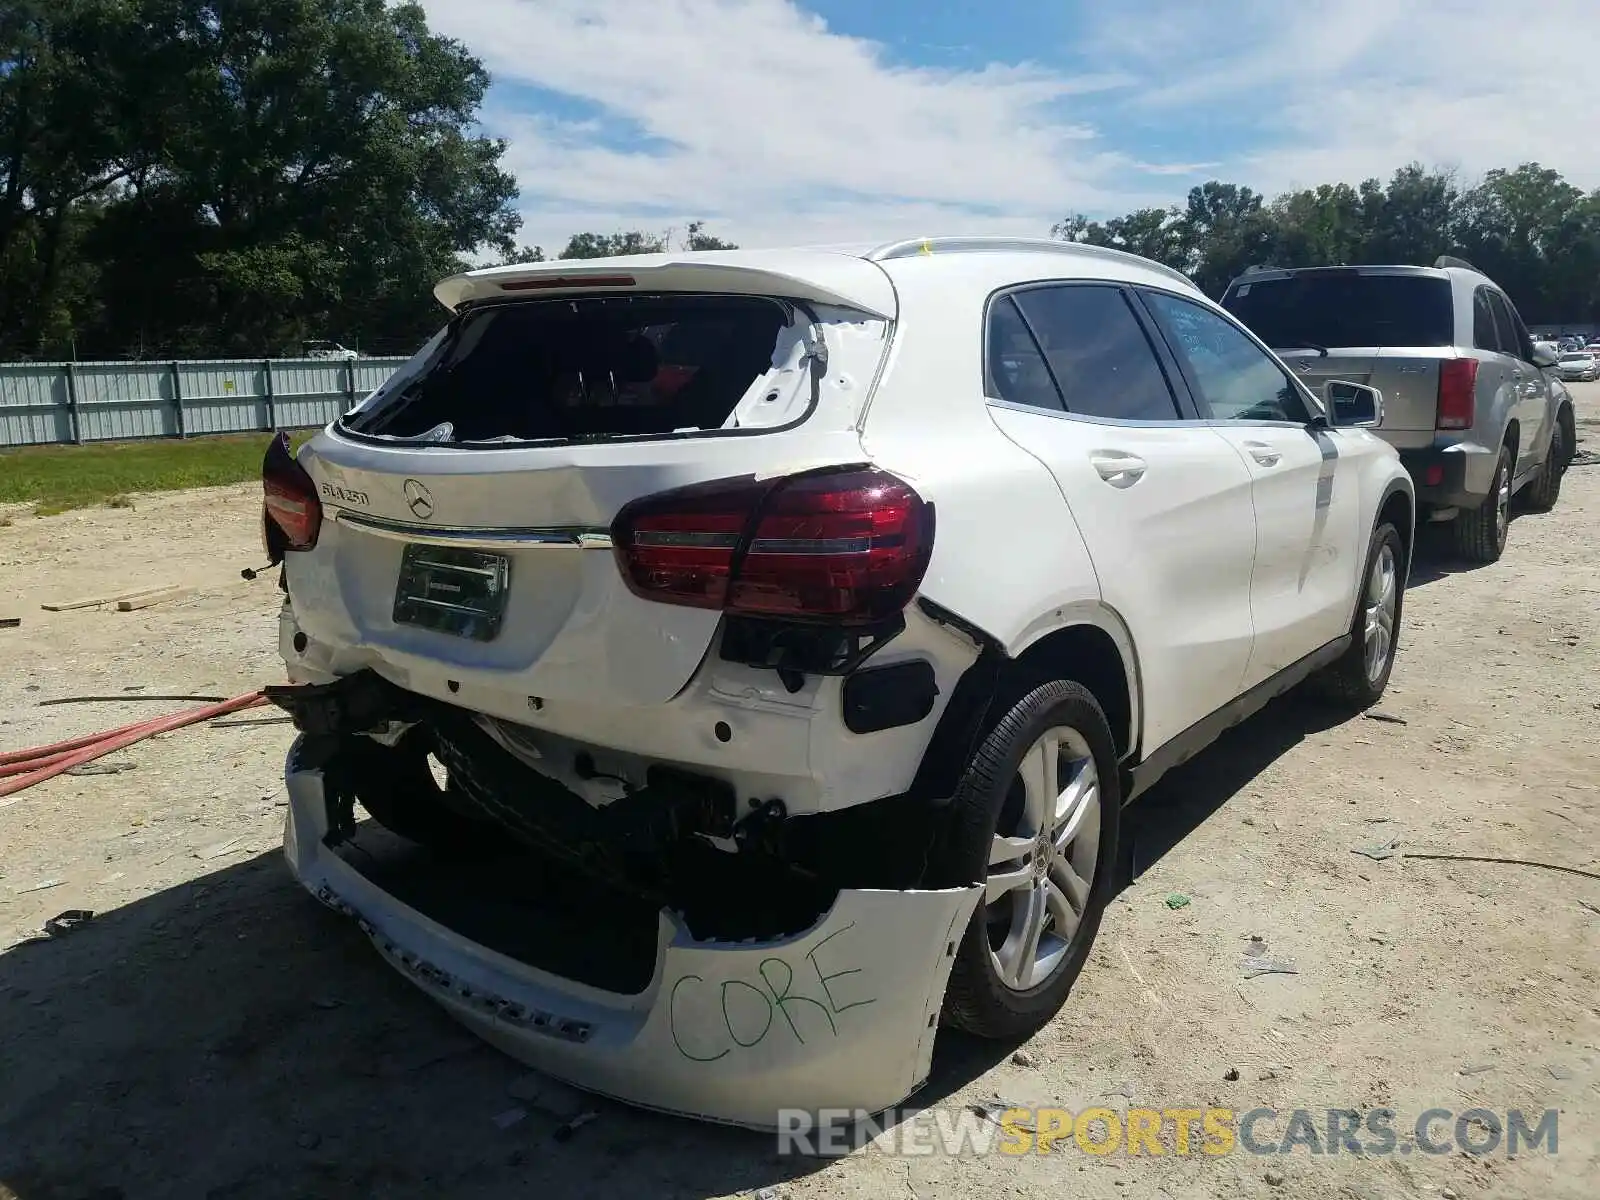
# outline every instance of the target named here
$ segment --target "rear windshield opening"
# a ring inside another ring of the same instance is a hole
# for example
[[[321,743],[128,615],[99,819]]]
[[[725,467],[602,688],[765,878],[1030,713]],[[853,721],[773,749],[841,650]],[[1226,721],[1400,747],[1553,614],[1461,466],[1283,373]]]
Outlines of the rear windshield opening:
[[[1224,298],[1224,306],[1270,347],[1288,348],[1309,343],[1329,347],[1436,347],[1454,344],[1454,326],[1450,281],[1436,277],[1363,274],[1350,271],[1239,283]]]
[[[787,388],[795,382],[769,379],[774,372],[797,375],[805,331],[794,327],[789,306],[765,297],[659,295],[568,298],[497,304],[468,312],[457,320],[420,370],[386,396],[375,397],[371,410],[350,414],[348,428],[367,434],[412,438],[450,427],[437,440],[459,442],[503,440],[571,440],[654,435],[723,428],[758,381]]]

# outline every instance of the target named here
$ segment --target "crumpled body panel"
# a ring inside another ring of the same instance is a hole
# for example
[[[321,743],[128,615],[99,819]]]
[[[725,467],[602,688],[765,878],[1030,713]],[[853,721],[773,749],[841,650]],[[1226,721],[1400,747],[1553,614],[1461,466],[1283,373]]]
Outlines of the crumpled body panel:
[[[285,839],[285,855],[299,881],[324,903],[355,918],[387,960],[489,1043],[537,1069],[584,1089],[650,1108],[755,1128],[777,1128],[780,1110],[844,1109],[876,1112],[901,1102],[926,1079],[953,953],[982,890],[978,887],[936,891],[845,890],[809,931],[777,941],[730,943],[697,941],[671,912],[660,913],[655,978],[641,994],[628,996],[602,991],[534,968],[472,942],[393,898],[324,845],[329,822],[320,771],[298,769],[291,749],[287,779],[290,800]]]

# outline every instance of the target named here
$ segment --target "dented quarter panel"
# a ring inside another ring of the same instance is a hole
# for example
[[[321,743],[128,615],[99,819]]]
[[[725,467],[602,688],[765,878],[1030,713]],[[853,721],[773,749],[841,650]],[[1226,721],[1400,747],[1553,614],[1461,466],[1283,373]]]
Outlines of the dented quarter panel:
[[[930,260],[911,258],[885,264],[897,287],[902,315],[886,367],[864,416],[863,443],[875,462],[905,477],[937,507],[937,528],[933,554],[921,594],[980,628],[1013,655],[1021,652],[1058,611],[1097,605],[1102,597],[1098,577],[1056,481],[1038,459],[998,434],[985,399],[981,356],[984,302],[989,290],[1016,276],[1018,266],[1002,254],[985,254],[935,272]],[[974,286],[950,286],[950,271],[960,268],[984,274]],[[1058,536],[1040,537],[1046,527]]]
[[[1056,630],[1085,624],[1100,628],[1113,640],[1126,668],[1132,719],[1128,744],[1137,744],[1141,722],[1137,651],[1124,619],[1105,604],[1098,574],[1054,476],[1035,455],[999,434],[984,394],[981,355],[984,296],[1012,272],[1002,255],[972,256],[971,270],[985,272],[984,286],[969,288],[932,287],[919,277],[928,264],[914,258],[887,264],[899,290],[904,320],[864,419],[863,442],[873,459],[911,481],[935,505],[938,516],[934,553],[920,593],[991,638],[1013,659]],[[1054,527],[1061,536],[1040,537],[1040,529]],[[973,444],[985,447],[980,459],[971,454]],[[984,571],[972,571],[974,561],[985,563]]]
[[[982,892],[978,887],[937,891],[845,890],[813,929],[770,943],[699,942],[668,912],[661,913],[656,973],[651,985],[637,996],[617,996],[542,972],[474,944],[391,898],[326,848],[327,817],[321,772],[297,770],[291,751],[285,854],[297,879],[323,902],[355,918],[388,961],[467,1026],[512,1056],[577,1086],[646,1107],[756,1128],[775,1127],[779,1109],[845,1108],[875,1112],[900,1102],[926,1080],[942,1001],[955,946]]]

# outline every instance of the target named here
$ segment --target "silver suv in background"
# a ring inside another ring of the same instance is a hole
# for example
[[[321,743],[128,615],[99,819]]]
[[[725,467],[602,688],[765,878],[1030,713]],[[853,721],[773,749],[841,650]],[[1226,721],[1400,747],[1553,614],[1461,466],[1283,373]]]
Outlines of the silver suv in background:
[[[1520,492],[1534,510],[1553,508],[1576,443],[1573,405],[1548,347],[1535,345],[1510,299],[1491,279],[1462,260],[1445,257],[1430,267],[1391,265],[1251,269],[1228,285],[1221,304],[1277,352],[1313,390],[1332,379],[1364,383],[1383,393],[1383,414],[1376,432],[1398,450],[1415,483],[1420,519],[1451,522],[1458,551],[1469,560],[1486,563],[1499,559],[1506,543],[1512,496]]]

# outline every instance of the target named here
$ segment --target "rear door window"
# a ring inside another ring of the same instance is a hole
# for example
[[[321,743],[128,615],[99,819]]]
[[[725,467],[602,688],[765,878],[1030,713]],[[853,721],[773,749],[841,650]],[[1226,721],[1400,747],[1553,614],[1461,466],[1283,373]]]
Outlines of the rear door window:
[[[351,417],[351,427],[364,433],[414,438],[449,423],[451,441],[531,440],[588,440],[720,429],[757,382],[773,371],[796,366],[807,318],[792,320],[785,304],[759,296],[657,295],[566,298],[499,304],[469,311],[454,323],[421,369],[378,403]]]
[[[1497,314],[1503,316],[1505,336],[1504,340],[1505,352],[1524,361],[1531,362],[1533,352],[1532,339],[1514,307],[1502,293],[1494,292],[1493,297]]]
[[[1501,298],[1495,293],[1486,289],[1488,303],[1493,313],[1497,336],[1496,342],[1499,352],[1513,358],[1518,357],[1515,334],[1510,314]]]
[[[1181,415],[1169,383],[1143,328],[1122,291],[1114,287],[1067,285],[1024,289],[1011,296],[1044,357],[1051,378],[1059,388],[1066,412],[1099,418],[1150,422],[1179,420]]]
[[[1064,410],[1063,401],[1037,343],[1011,297],[1007,296],[997,300],[991,307],[987,337],[988,393],[997,398],[1013,404],[1059,412]]]
[[[1487,288],[1479,287],[1474,290],[1473,306],[1474,324],[1474,345],[1476,349],[1497,352],[1501,351],[1502,345],[1492,306],[1489,298],[1490,294]]]
[[[1446,279],[1429,276],[1364,274],[1348,267],[1320,271],[1310,271],[1279,279],[1250,280],[1232,285],[1222,305],[1269,346],[1283,349],[1310,344],[1328,347],[1432,347],[1453,345],[1454,329],[1451,283]]]

